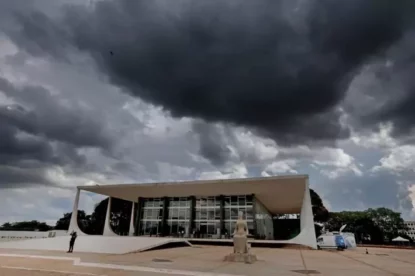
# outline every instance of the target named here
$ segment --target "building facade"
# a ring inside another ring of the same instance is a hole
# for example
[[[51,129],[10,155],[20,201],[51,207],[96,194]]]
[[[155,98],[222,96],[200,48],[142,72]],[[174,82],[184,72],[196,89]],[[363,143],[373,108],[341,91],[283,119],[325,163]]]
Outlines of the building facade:
[[[198,197],[194,196],[184,197],[144,198],[138,198],[137,209],[135,221],[135,236],[164,236],[202,238],[213,238],[217,239],[230,237],[234,230],[234,226],[238,217],[239,212],[243,213],[244,218],[247,222],[250,234],[257,239],[273,239],[274,233],[272,219],[270,212],[266,209],[254,195],[242,195],[228,196],[218,195],[220,196]]]
[[[79,229],[77,218],[80,191],[82,190],[108,196],[109,198],[103,233],[104,236],[118,235],[112,230],[110,223],[111,206],[112,198],[118,198],[132,202],[129,235],[133,236],[182,237],[192,239],[231,239],[239,212],[243,213],[244,218],[247,222],[250,238],[269,242],[291,244],[301,244],[317,248],[310,194],[308,183],[308,176],[303,175],[289,176],[268,177],[245,179],[234,179],[182,182],[109,185],[82,186],[78,187],[70,224],[69,231],[76,231],[81,235],[86,235]],[[278,218],[288,214],[295,214],[299,219],[283,225]]]
[[[405,233],[406,234],[413,240],[415,240],[415,221],[405,221],[404,224],[406,228]]]

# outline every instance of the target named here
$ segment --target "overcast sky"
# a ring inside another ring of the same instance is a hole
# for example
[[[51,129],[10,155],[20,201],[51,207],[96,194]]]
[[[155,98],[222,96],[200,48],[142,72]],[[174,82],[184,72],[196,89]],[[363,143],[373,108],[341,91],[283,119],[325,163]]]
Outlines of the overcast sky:
[[[375,0],[190,1],[66,0],[0,0],[0,222],[36,219],[52,224],[65,212],[71,211],[77,185],[230,178],[293,174],[310,174],[310,186],[319,193],[330,211],[354,210],[384,206],[403,213],[405,219],[415,219],[415,135],[415,62],[413,1]],[[83,193],[80,208],[90,212],[101,197]]]

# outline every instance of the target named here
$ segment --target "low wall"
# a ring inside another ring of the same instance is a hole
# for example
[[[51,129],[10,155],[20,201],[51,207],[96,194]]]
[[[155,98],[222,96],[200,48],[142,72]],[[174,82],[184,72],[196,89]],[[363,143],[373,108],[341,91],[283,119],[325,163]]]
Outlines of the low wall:
[[[34,231],[0,231],[0,241],[10,241],[28,239],[49,238],[55,237],[58,236],[63,236],[67,235],[67,231],[63,230],[53,230],[44,232]]]

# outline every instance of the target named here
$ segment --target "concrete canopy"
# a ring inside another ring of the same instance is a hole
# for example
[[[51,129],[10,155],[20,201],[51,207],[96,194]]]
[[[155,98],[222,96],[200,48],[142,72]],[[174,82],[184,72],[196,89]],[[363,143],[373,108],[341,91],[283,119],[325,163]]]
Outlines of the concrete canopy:
[[[77,187],[78,189],[112,197],[136,202],[139,197],[162,197],[166,196],[171,197],[201,196],[236,195],[255,194],[256,198],[273,214],[296,214],[301,212],[305,192],[308,187],[308,175],[295,175],[293,176],[282,176],[255,178],[233,179],[200,181],[177,182],[157,183],[135,184],[102,185],[84,186]]]

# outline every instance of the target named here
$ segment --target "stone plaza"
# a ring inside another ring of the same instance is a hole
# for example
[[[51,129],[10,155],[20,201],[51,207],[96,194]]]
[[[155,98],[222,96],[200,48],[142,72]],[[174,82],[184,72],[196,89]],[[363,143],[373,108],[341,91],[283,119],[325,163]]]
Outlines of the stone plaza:
[[[86,275],[94,276],[131,275],[155,275],[232,276],[293,275],[324,275],[341,276],[346,275],[361,276],[414,275],[415,267],[415,250],[369,248],[369,254],[365,254],[365,248],[340,252],[332,251],[293,249],[251,248],[252,252],[257,256],[258,261],[252,264],[224,262],[223,257],[233,250],[231,246],[196,246],[166,249],[120,255],[112,254],[74,253],[69,256],[63,252],[52,251],[0,249],[0,276],[22,276],[35,275],[39,276]]]

